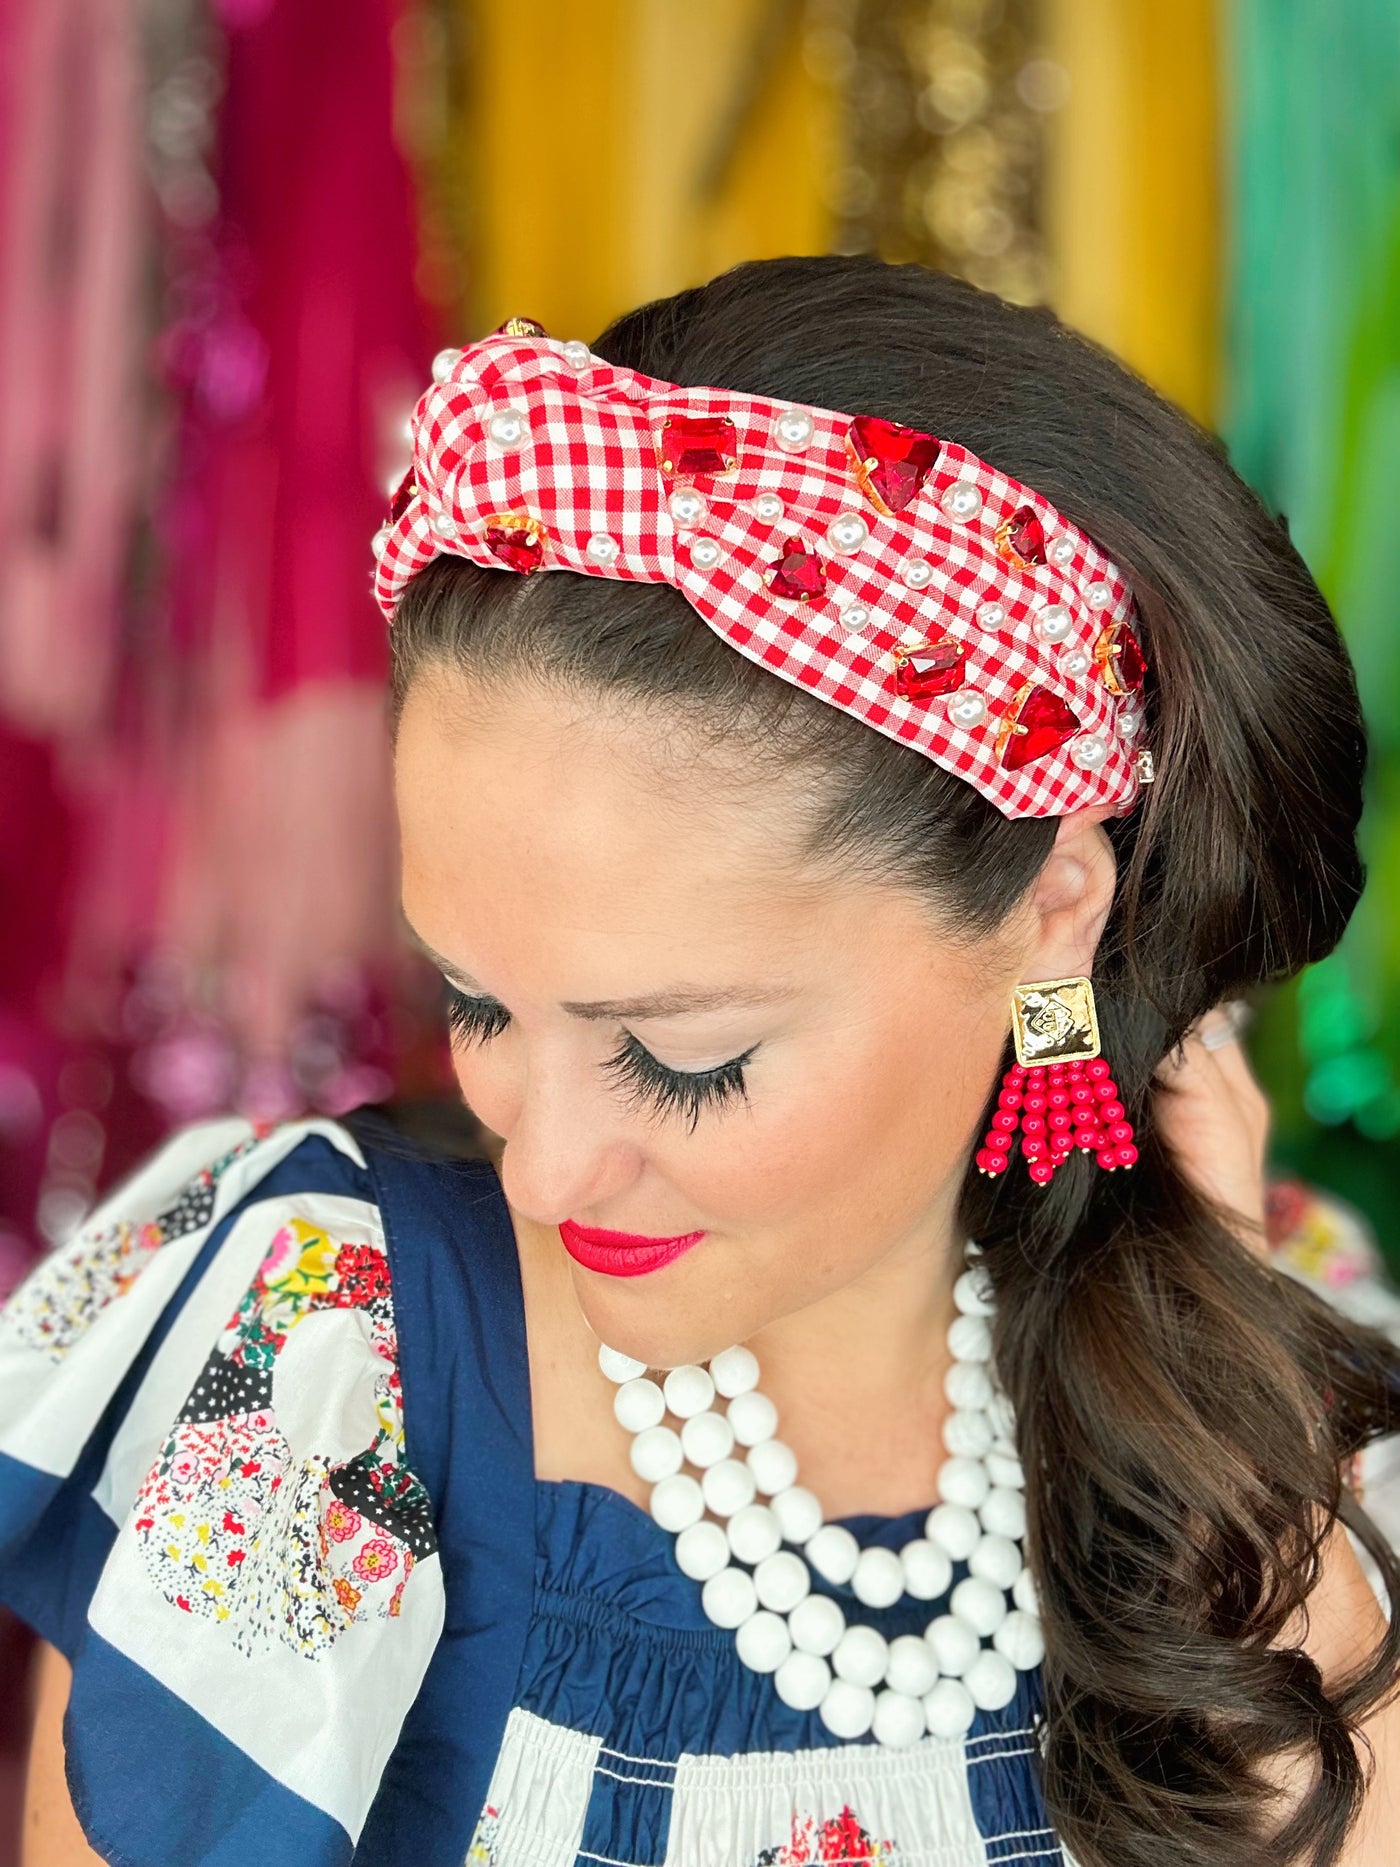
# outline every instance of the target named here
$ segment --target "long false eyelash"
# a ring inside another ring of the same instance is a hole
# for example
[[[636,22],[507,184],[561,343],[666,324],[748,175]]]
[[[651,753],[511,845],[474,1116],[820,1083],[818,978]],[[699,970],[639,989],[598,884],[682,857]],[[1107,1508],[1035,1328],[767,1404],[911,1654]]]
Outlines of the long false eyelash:
[[[617,1052],[602,1065],[627,1091],[631,1106],[649,1105],[653,1113],[662,1119],[674,1111],[689,1116],[691,1133],[705,1107],[720,1107],[737,1096],[747,1100],[743,1068],[758,1046],[711,1071],[693,1073],[671,1071],[661,1064],[629,1033]],[[447,987],[447,1018],[452,1035],[464,1042],[486,1042],[501,1033],[509,1023],[509,1013],[492,999],[473,997],[451,986]]]

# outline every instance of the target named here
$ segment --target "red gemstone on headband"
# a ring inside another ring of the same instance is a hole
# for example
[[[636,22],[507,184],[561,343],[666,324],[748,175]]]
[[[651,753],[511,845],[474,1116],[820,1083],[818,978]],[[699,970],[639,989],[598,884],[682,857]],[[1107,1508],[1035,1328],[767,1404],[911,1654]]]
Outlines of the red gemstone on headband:
[[[1069,706],[1048,688],[1028,685],[1021,690],[1021,704],[1003,716],[999,746],[1000,762],[1004,769],[1016,770],[1054,751],[1082,730],[1082,723]]]
[[[1106,628],[1093,651],[1105,685],[1111,693],[1122,694],[1137,690],[1142,686],[1147,667],[1140,645],[1130,628],[1124,623],[1115,623]]]
[[[514,520],[507,518],[488,524],[484,539],[491,553],[513,570],[525,574],[538,570],[543,560],[544,529],[537,520],[527,519]]]
[[[1046,563],[1046,543],[1044,529],[1033,508],[1026,505],[1019,508],[996,529],[995,536],[996,545],[1001,556],[1018,568],[1025,569]]]
[[[794,541],[786,546],[774,565],[768,580],[768,587],[774,595],[806,602],[824,594],[826,586],[826,570],[819,557]]]
[[[725,417],[676,417],[668,417],[662,425],[658,439],[658,457],[662,472],[668,475],[711,475],[731,472],[738,467],[736,428],[732,419]]]
[[[410,467],[392,496],[388,514],[389,523],[394,524],[400,519],[418,490],[414,476],[414,468]]]
[[[924,699],[957,691],[965,682],[966,646],[949,637],[909,647],[902,645],[895,649],[896,668],[895,683],[897,691],[909,698]]]
[[[940,442],[932,435],[895,422],[861,415],[855,419],[846,439],[859,485],[874,506],[888,517],[905,509],[917,497],[925,478],[939,457]]]

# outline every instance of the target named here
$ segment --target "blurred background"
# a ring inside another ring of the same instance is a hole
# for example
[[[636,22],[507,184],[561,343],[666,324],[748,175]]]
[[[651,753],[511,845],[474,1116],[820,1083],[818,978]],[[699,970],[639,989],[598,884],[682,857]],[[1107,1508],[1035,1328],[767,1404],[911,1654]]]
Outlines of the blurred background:
[[[1274,1106],[1275,1224],[1288,1231],[1301,1187],[1321,1189],[1400,1266],[1400,579],[1400,0],[529,0],[2,0],[0,51],[0,1295],[77,1224],[101,1189],[175,1124],[233,1107],[267,1119],[395,1097],[428,1110],[453,1094],[435,976],[398,944],[383,705],[385,629],[370,596],[370,537],[409,455],[405,422],[437,350],[527,314],[561,337],[592,337],[613,314],[752,256],[863,249],[950,269],[1017,301],[1045,301],[1223,434],[1236,465],[1287,523],[1337,612],[1370,713],[1369,890],[1340,951],[1260,1004],[1247,1043]]]

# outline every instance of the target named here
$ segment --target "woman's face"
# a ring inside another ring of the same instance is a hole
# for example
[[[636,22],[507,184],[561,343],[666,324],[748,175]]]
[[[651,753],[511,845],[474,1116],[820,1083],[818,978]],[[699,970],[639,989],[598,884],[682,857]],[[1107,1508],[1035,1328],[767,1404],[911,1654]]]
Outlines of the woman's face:
[[[578,1301],[598,1337],[656,1367],[705,1357],[841,1290],[918,1266],[933,1279],[951,1251],[957,1194],[1001,1056],[1015,981],[1088,972],[1113,882],[1108,839],[1081,822],[996,941],[968,947],[941,936],[910,892],[799,872],[790,858],[797,800],[778,786],[741,788],[710,755],[653,754],[640,727],[561,696],[477,694],[447,672],[421,676],[404,704],[395,756],[405,917],[484,1028],[455,1047],[455,1067],[467,1106],[503,1141],[500,1176],[512,1210],[542,1228],[578,1225],[658,1238],[704,1231],[697,1245],[645,1274],[621,1275],[570,1259]],[[705,1009],[579,1008],[671,994],[704,994]],[[668,1084],[669,1108],[611,1059],[625,1050]],[[699,1078],[743,1058],[733,1070],[690,1113]]]

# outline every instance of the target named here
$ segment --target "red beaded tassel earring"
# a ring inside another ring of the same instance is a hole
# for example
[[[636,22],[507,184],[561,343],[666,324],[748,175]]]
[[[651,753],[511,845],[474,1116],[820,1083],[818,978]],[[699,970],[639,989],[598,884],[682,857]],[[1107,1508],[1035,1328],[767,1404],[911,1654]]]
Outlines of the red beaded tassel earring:
[[[1006,1071],[992,1125],[975,1157],[979,1171],[993,1176],[1006,1170],[1015,1129],[1022,1127],[1021,1151],[1028,1161],[1031,1180],[1047,1185],[1076,1146],[1090,1152],[1105,1169],[1130,1166],[1138,1159],[1133,1134],[1107,1062],[1102,1059],[1092,985],[1087,977],[1021,984],[1013,988],[1013,1031],[1017,1062]]]

